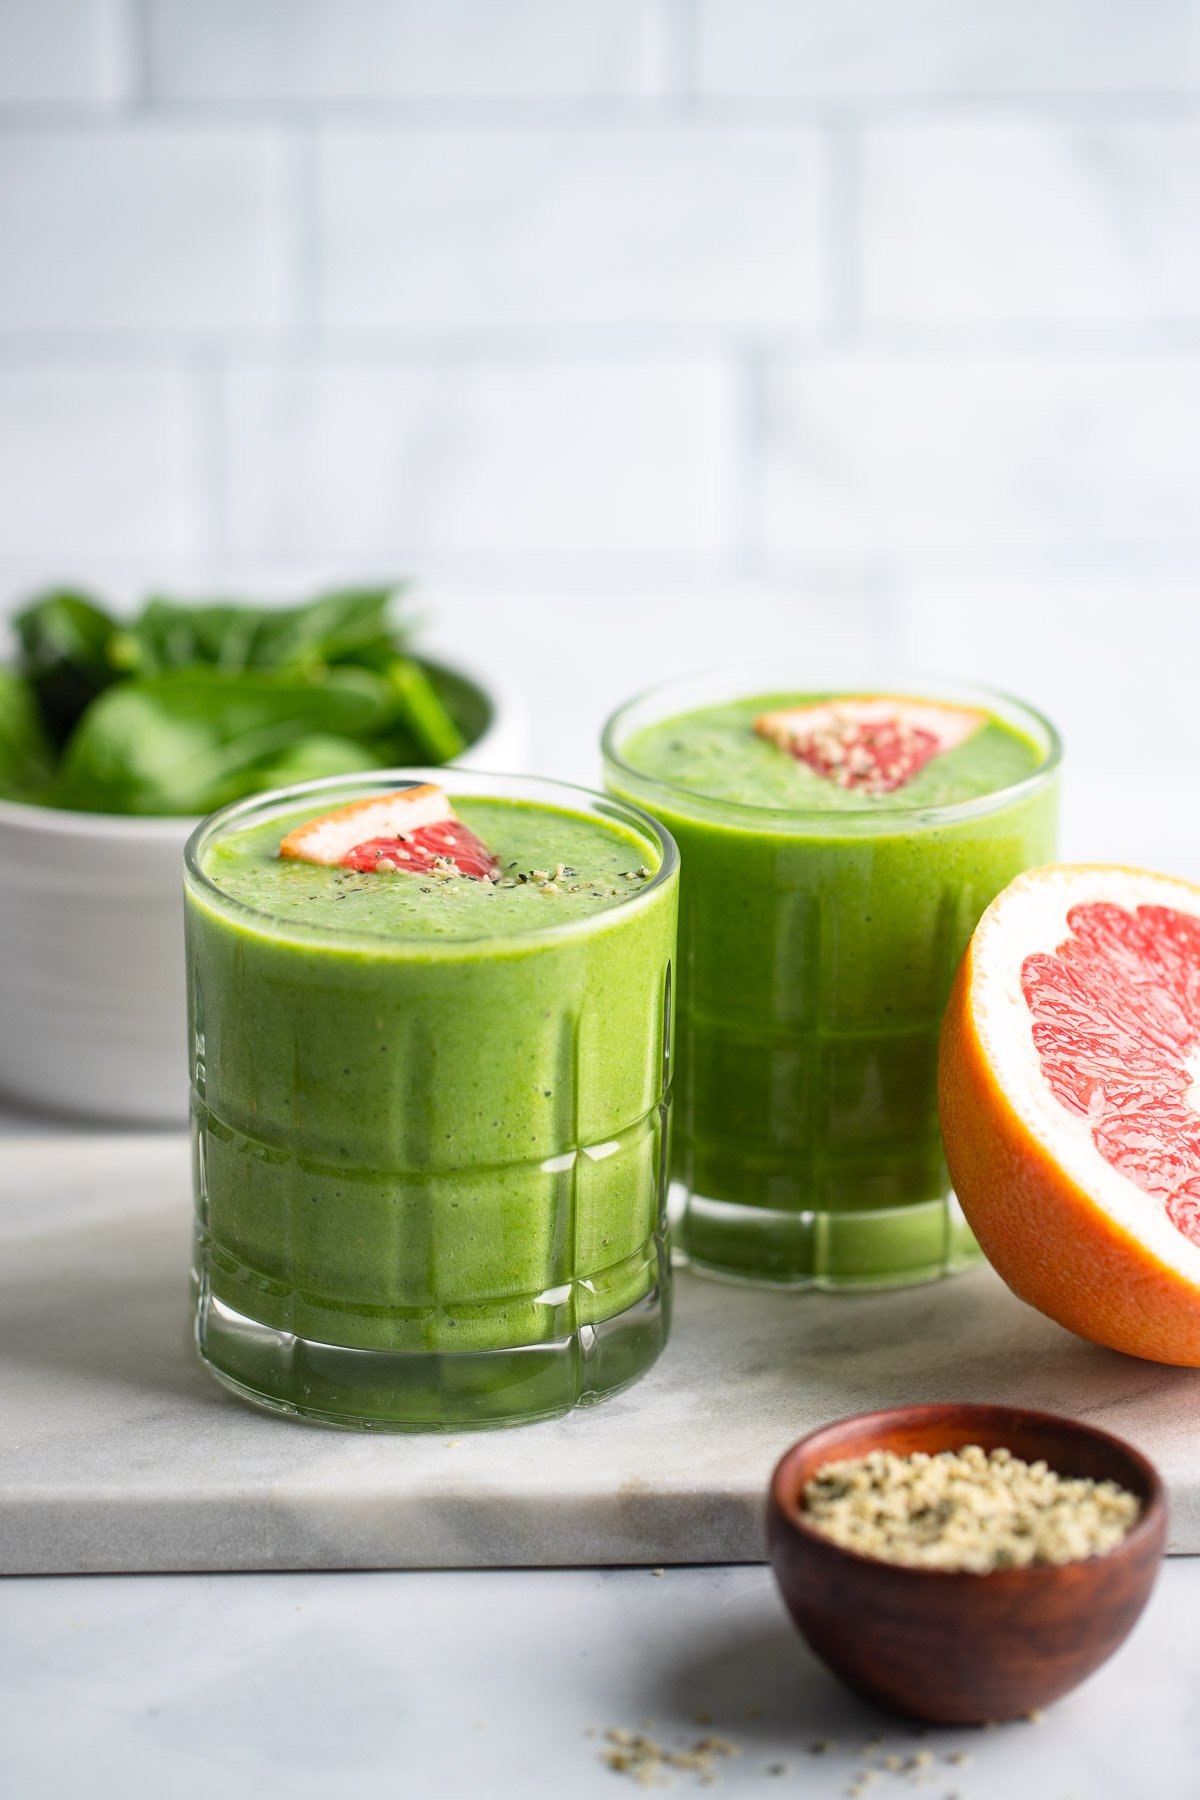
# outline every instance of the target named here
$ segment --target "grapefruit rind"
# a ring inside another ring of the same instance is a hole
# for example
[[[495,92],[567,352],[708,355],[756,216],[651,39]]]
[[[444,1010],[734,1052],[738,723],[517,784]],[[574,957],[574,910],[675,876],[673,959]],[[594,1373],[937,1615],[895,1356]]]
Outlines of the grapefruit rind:
[[[1084,1338],[1139,1357],[1187,1367],[1200,1366],[1200,1248],[1169,1221],[1164,1205],[1107,1162],[1094,1143],[1088,1118],[1075,1115],[1056,1098],[1041,1067],[1021,980],[1023,962],[1037,952],[1052,954],[1071,934],[1066,915],[1075,906],[1102,901],[1123,907],[1165,906],[1200,918],[1200,889],[1172,878],[1108,866],[1062,865],[1032,870],[1015,881],[987,910],[960,965],[946,1012],[939,1069],[939,1108],[950,1171],[961,1205],[989,1261],[1017,1296]]]

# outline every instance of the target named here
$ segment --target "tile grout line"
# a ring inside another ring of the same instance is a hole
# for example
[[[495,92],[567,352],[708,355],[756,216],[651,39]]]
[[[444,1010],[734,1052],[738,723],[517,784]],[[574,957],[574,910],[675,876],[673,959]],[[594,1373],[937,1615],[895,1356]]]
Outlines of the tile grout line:
[[[665,77],[657,97],[664,108],[677,107],[692,111],[697,104],[698,68],[698,25],[695,9],[695,0],[657,0],[657,22]]]
[[[129,367],[174,363],[204,354],[260,360],[282,366],[302,359],[361,367],[373,361],[399,366],[449,362],[470,364],[627,362],[633,364],[732,357],[756,353],[814,363],[843,351],[851,334],[858,354],[885,362],[957,368],[972,363],[991,366],[1050,361],[1062,369],[1095,364],[1119,367],[1160,365],[1200,355],[1200,320],[1157,323],[1148,318],[1125,325],[1018,321],[970,325],[892,325],[875,321],[859,325],[847,306],[834,321],[794,328],[645,325],[485,326],[446,330],[423,326],[327,328],[304,319],[279,327],[148,328],[0,327],[0,369],[70,366]],[[302,267],[305,257],[294,251],[293,270]]]
[[[109,63],[112,82],[114,115],[101,114],[98,123],[123,122],[131,116],[144,114],[149,98],[149,65],[148,26],[145,11],[145,0],[102,0],[105,56]]]
[[[110,55],[129,91],[120,98],[145,122],[158,126],[237,128],[317,122],[335,129],[417,131],[424,129],[581,131],[608,128],[812,129],[835,115],[862,125],[1014,126],[1115,129],[1195,124],[1200,117],[1200,94],[1154,89],[1095,96],[1069,93],[857,95],[851,92],[784,98],[772,95],[713,95],[694,91],[694,52],[686,22],[678,29],[665,13],[658,56],[661,71],[669,76],[667,91],[610,95],[364,97],[329,99],[317,96],[237,98],[162,96],[153,92],[149,38],[139,0],[110,0]],[[0,131],[103,129],[115,123],[111,105],[89,100],[0,99]]]

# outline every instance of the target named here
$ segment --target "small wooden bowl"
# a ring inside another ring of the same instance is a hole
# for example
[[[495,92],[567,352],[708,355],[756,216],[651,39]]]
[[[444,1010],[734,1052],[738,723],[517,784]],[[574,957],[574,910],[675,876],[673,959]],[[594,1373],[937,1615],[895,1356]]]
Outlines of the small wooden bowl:
[[[1162,1483],[1151,1463],[1122,1440],[1083,1424],[1044,1413],[997,1406],[948,1403],[882,1411],[833,1423],[795,1443],[776,1466],[769,1489],[768,1533],[774,1574],[796,1626],[815,1652],[854,1689],[904,1714],[938,1723],[979,1723],[1017,1717],[1053,1702],[1093,1673],[1122,1643],[1147,1603],[1164,1550],[1168,1514]],[[847,1551],[806,1524],[801,1508],[804,1485],[822,1466],[882,1448],[901,1454],[957,1450],[971,1443],[988,1450],[1004,1447],[1029,1462],[1040,1458],[1061,1475],[1112,1479],[1139,1497],[1143,1509],[1136,1527],[1115,1551],[1086,1561],[977,1574],[912,1568]]]

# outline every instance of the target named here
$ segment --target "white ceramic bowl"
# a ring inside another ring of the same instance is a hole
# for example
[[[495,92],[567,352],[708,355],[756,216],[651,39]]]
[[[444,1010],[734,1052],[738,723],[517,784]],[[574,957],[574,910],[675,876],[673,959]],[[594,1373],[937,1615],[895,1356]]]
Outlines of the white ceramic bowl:
[[[0,800],[0,1095],[38,1107],[127,1123],[182,1124],[187,1114],[185,993],[182,922],[183,850],[196,819],[130,817],[63,811]],[[489,772],[520,772],[529,760],[528,723],[523,701],[506,680],[465,667],[457,657],[436,657],[485,692],[493,710],[489,727],[461,758],[465,766]]]

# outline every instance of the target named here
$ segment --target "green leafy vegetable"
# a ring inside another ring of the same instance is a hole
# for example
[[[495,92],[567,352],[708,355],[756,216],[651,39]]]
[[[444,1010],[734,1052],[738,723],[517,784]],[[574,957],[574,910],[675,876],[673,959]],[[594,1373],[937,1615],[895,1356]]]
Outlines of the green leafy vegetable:
[[[137,675],[151,675],[168,669],[207,663],[228,672],[315,666],[393,654],[395,640],[386,616],[398,590],[392,587],[334,592],[290,608],[256,608],[227,603],[189,607],[162,598],[151,599],[138,619],[120,636],[119,653],[122,665]]]
[[[289,786],[325,777],[369,771],[379,766],[379,759],[365,746],[349,738],[322,733],[309,735],[298,740],[277,757],[255,769],[256,786],[264,789]]]
[[[49,786],[52,773],[52,754],[44,731],[31,685],[11,670],[0,666],[0,795],[7,798],[26,800],[41,798]]]
[[[58,746],[64,742],[82,711],[118,677],[109,655],[117,629],[111,616],[87,595],[69,590],[43,594],[16,616],[14,626],[20,647],[20,669],[33,687],[46,731]]]
[[[418,662],[408,657],[396,657],[387,666],[387,676],[399,708],[401,722],[418,746],[418,754],[425,760],[439,764],[451,761],[466,748],[466,739],[443,703],[427,674]]]
[[[349,668],[325,672],[319,681],[268,673],[235,675],[199,666],[123,683],[92,705],[65,750],[56,797],[59,805],[80,810],[150,815],[201,813],[262,789],[286,758],[293,768],[302,742],[308,738],[307,774],[343,771],[346,759],[341,748],[324,763],[310,741],[315,738],[362,741],[377,735],[389,721],[392,706],[386,682],[368,672]]]
[[[14,669],[0,670],[0,791],[73,809],[136,814],[197,814],[267,787],[398,763],[443,764],[459,754],[487,721],[478,692],[453,674],[405,654],[407,631],[390,617],[400,589],[391,585],[329,592],[297,606],[261,607],[225,602],[191,606],[156,596],[130,622],[119,624],[90,596],[69,590],[42,595],[15,620],[19,650]]]

